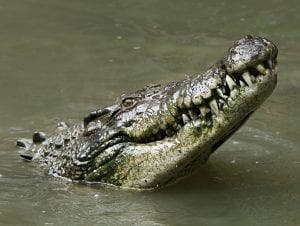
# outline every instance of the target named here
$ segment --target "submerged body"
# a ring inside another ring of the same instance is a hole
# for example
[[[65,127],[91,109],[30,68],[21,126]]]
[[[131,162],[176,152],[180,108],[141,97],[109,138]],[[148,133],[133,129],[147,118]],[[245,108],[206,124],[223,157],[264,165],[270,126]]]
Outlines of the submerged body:
[[[69,128],[63,128],[55,135],[47,139],[39,135],[34,138],[34,144],[29,148],[33,156],[29,157],[27,152],[20,155],[26,158],[39,163],[52,175],[68,178],[72,180],[107,183],[125,187],[146,188],[160,187],[176,180],[177,178],[191,174],[197,166],[206,162],[210,154],[244,123],[248,117],[272,92],[276,85],[277,77],[275,68],[276,64],[277,48],[273,43],[265,38],[247,36],[234,43],[225,57],[204,73],[176,82],[164,85],[151,85],[130,95],[123,96],[114,104],[105,108],[92,112],[85,117],[83,123]]]

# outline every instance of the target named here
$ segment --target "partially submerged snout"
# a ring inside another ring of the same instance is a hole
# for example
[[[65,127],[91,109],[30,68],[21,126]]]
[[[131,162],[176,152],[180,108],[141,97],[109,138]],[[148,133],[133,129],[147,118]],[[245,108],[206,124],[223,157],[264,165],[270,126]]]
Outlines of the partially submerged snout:
[[[126,176],[122,178],[122,185],[133,187],[153,187],[160,186],[175,180],[179,177],[190,174],[200,164],[206,162],[210,154],[244,123],[251,113],[255,111],[259,106],[271,93],[275,87],[277,79],[276,72],[276,65],[277,49],[275,45],[265,38],[247,36],[234,43],[233,47],[229,49],[227,56],[213,67],[204,73],[177,83],[160,87],[161,92],[166,92],[156,105],[152,101],[152,106],[133,121],[132,126],[124,128],[128,137],[133,137],[136,142],[123,149],[126,159],[119,164],[121,169],[120,174]]]
[[[76,180],[107,183],[125,187],[150,188],[162,186],[191,173],[200,164],[205,163],[210,154],[235,131],[242,125],[249,116],[271,93],[276,85],[276,66],[277,48],[272,42],[264,38],[247,36],[234,43],[224,58],[206,72],[184,80],[164,85],[151,85],[130,95],[124,96],[112,106],[92,112],[85,118],[83,126],[70,128],[47,140],[37,152],[33,159],[47,166],[51,174]],[[64,141],[58,146],[53,144],[58,138]],[[75,132],[77,134],[70,139],[66,137]]]

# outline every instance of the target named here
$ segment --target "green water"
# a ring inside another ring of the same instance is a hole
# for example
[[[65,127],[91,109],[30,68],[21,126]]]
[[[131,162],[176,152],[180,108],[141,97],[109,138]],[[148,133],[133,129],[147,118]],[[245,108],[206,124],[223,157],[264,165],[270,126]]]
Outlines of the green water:
[[[296,1],[191,1],[151,0],[147,1],[45,0],[16,0],[8,1],[0,0],[0,174],[0,225],[252,225],[300,225],[300,135],[300,79],[299,75],[300,55],[300,4]],[[262,35],[274,41],[279,47],[279,85],[273,94],[245,125],[242,129],[223,145],[197,173],[173,186],[158,191],[148,192],[127,191],[99,186],[83,186],[45,176],[40,169],[19,159],[14,143],[19,137],[30,137],[34,130],[54,131],[58,121],[77,122],[88,112],[110,103],[123,93],[129,93],[149,83],[163,83],[184,78],[184,74],[191,74],[203,71],[221,57],[234,40],[247,34]]]

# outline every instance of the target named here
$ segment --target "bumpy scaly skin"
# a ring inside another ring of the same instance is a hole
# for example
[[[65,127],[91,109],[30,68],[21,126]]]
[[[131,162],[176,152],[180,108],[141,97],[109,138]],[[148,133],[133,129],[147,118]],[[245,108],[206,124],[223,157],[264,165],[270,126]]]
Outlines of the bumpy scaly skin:
[[[112,106],[92,112],[84,119],[84,123],[70,128],[65,128],[56,135],[48,139],[41,144],[35,144],[31,151],[35,152],[32,160],[38,162],[46,168],[50,174],[75,180],[107,183],[125,187],[146,188],[158,187],[174,181],[178,178],[189,174],[200,164],[205,163],[210,154],[234,132],[239,128],[248,117],[271,93],[275,87],[277,79],[275,70],[277,53],[277,48],[273,43],[265,38],[247,36],[235,42],[224,58],[206,72],[184,80],[165,85],[151,85],[130,95],[124,96]]]

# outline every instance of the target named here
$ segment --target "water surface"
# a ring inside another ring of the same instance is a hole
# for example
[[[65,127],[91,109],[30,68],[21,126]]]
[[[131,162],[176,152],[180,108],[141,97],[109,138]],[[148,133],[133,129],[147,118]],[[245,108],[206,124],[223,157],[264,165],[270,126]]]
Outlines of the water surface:
[[[299,3],[295,1],[206,1],[136,1],[132,0],[122,1],[19,0],[9,1],[0,0],[0,170],[0,225],[199,225],[300,225],[300,158],[299,145],[300,83],[299,74],[300,56]],[[19,159],[17,150],[14,145],[17,138],[30,136],[34,130],[43,130],[48,133],[53,132],[58,121],[77,122],[88,112],[110,103],[123,93],[129,93],[149,83],[163,83],[184,78],[184,74],[192,74],[203,71],[221,57],[234,40],[247,34],[262,35],[273,40],[279,47],[279,85],[273,94],[245,125],[242,129],[223,145],[197,173],[173,186],[158,191],[146,192],[129,191],[97,185],[77,185],[46,176],[40,169]]]

